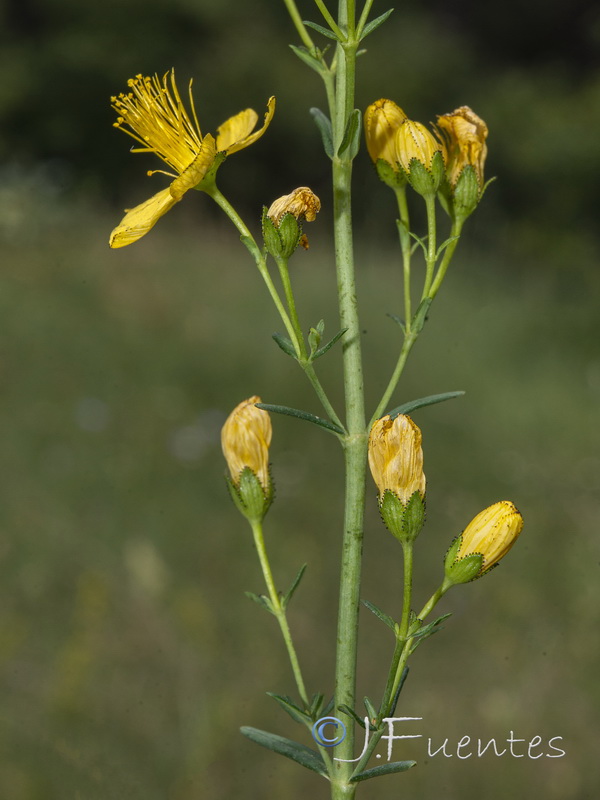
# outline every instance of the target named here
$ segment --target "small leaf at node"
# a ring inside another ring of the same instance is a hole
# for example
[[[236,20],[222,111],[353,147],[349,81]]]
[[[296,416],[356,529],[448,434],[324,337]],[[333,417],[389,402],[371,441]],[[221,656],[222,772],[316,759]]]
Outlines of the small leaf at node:
[[[308,715],[300,708],[287,696],[282,696],[272,692],[267,692],[267,695],[273,698],[295,721],[304,724],[312,722],[312,718]]]
[[[383,775],[405,771],[416,765],[416,761],[402,761],[398,762],[392,762],[375,767],[361,772],[353,776],[349,781],[353,783],[358,782]]]
[[[274,613],[270,599],[263,595],[258,595],[250,591],[246,591],[245,595],[260,606],[268,611],[273,614]]]
[[[283,352],[292,357],[296,359],[296,352],[293,344],[290,339],[278,333],[273,333],[272,336],[273,339]]]
[[[388,19],[391,14],[393,13],[394,9],[392,8],[385,12],[381,15],[374,19],[370,22],[364,27],[360,37],[360,42],[367,36],[375,30]]]
[[[448,392],[424,397],[409,401],[393,409],[389,414],[392,419],[401,414],[408,414],[419,408],[435,404],[464,395],[465,391],[458,391]]]
[[[275,413],[291,416],[311,422],[331,432],[341,435],[345,433],[343,429],[331,422],[308,412],[284,406],[261,403],[256,403],[256,407]]]
[[[289,45],[292,50],[298,57],[302,61],[316,72],[322,75],[324,74],[324,69],[320,60],[310,53],[310,51],[306,48],[301,46]]]
[[[324,760],[319,753],[301,744],[281,736],[248,726],[244,726],[239,729],[243,735],[260,745],[282,755],[323,776],[329,778]]]
[[[332,31],[314,22],[306,20],[302,20],[303,24],[315,30],[320,33],[324,36],[335,41],[339,41],[337,35]]]
[[[316,360],[326,353],[344,334],[349,329],[343,328],[325,345],[316,351],[310,360],[314,361]]]
[[[317,107],[312,107],[310,112],[321,135],[324,149],[326,154],[329,158],[333,158],[333,148],[332,127],[330,119]]]
[[[374,604],[367,600],[362,600],[363,605],[366,607],[376,616],[395,632],[396,624],[394,620],[387,614]]]
[[[362,119],[362,115],[359,109],[354,109],[349,116],[343,138],[337,152],[338,158],[348,149],[347,159],[352,161],[358,152],[360,144],[361,129]]]
[[[299,570],[290,588],[283,598],[282,601],[282,605],[284,609],[286,608],[294,594],[301,580],[308,565],[305,562]]]

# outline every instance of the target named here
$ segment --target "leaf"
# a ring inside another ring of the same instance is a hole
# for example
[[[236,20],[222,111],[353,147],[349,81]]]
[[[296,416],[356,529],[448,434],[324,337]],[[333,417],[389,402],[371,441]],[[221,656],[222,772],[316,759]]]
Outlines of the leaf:
[[[366,729],[364,718],[359,717],[357,713],[350,707],[345,704],[341,704],[338,706],[338,710],[343,713],[355,720],[363,729]]]
[[[289,590],[282,599],[282,605],[284,609],[286,608],[297,588],[308,565],[304,563],[298,572]]]
[[[374,604],[367,600],[362,600],[363,605],[364,605],[376,616],[395,632],[396,630],[396,623],[389,615],[384,612]]]
[[[333,146],[332,127],[330,119],[317,107],[312,107],[310,112],[318,129],[321,134],[324,149],[326,154],[330,159],[333,158]]]
[[[399,684],[395,696],[394,696],[388,716],[393,716],[395,712],[399,697],[409,672],[409,668],[407,665],[403,670]]]
[[[390,762],[361,772],[353,776],[349,781],[353,783],[358,782],[383,775],[405,771],[416,765],[417,761],[401,761],[399,762]]]
[[[310,724],[312,720],[310,716],[305,713],[305,712],[292,702],[291,698],[282,696],[272,692],[267,692],[267,695],[271,697],[297,722],[304,724]]]
[[[392,8],[385,12],[381,15],[370,22],[364,27],[360,36],[360,42],[367,36],[375,30],[388,19],[391,14],[393,13],[394,9]]]
[[[344,435],[344,430],[337,425],[329,421],[308,412],[284,406],[261,403],[256,403],[256,407],[275,413],[278,413],[306,420],[315,424],[327,430],[340,435]]]
[[[297,355],[294,346],[290,339],[278,333],[273,333],[272,336],[273,339],[283,352],[292,357],[296,359]]]
[[[321,75],[324,73],[324,69],[320,60],[310,53],[308,49],[304,47],[300,47],[293,45],[289,45],[292,50],[297,56],[301,60],[312,69]]]
[[[310,361],[314,361],[319,358],[327,352],[346,332],[349,328],[343,328],[325,345],[316,351],[312,357]]]
[[[398,324],[402,331],[405,332],[405,325],[404,320],[397,315],[390,312],[386,312],[386,316],[387,316],[391,319]]]
[[[256,743],[264,747],[282,755],[327,778],[329,777],[327,771],[324,761],[319,753],[303,745],[281,736],[247,726],[240,727],[241,733]]]
[[[443,628],[440,627],[441,623],[452,615],[450,612],[439,617],[435,620],[419,629],[414,633],[409,634],[409,638],[415,639],[420,638],[422,639],[432,635]]]
[[[458,391],[448,392],[424,397],[409,401],[395,408],[389,412],[390,417],[393,419],[400,414],[407,414],[419,408],[435,404],[464,395],[464,391],[460,390]]]
[[[443,251],[447,246],[453,242],[458,240],[460,238],[460,234],[455,236],[452,236],[447,239],[438,247],[435,258],[437,262],[437,260]]]
[[[306,20],[302,20],[303,24],[315,30],[323,35],[328,38],[333,40],[337,42],[339,37],[332,31],[314,22]]]
[[[315,693],[312,699],[311,704],[309,709],[309,713],[312,719],[316,720],[317,716],[320,712],[323,703],[324,695],[321,693]]]
[[[420,333],[426,321],[428,312],[432,302],[432,298],[426,297],[419,305],[412,320],[413,324],[413,331],[415,335]]]
[[[246,591],[245,594],[247,597],[257,603],[257,604],[271,613],[274,614],[270,599],[263,595],[258,595],[250,591]]]
[[[370,699],[366,695],[363,700],[366,710],[370,720],[377,720],[378,713]]]
[[[338,158],[348,149],[347,161],[355,158],[359,148],[360,142],[362,116],[359,109],[354,109],[351,113],[348,119],[343,137],[337,152]]]

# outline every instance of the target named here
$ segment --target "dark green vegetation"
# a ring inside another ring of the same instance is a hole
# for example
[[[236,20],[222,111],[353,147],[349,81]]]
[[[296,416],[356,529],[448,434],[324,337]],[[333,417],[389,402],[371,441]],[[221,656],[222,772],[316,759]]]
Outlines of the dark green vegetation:
[[[270,800],[328,796],[319,778],[243,739],[238,726],[251,725],[291,737],[303,735],[264,692],[292,693],[292,681],[275,621],[246,599],[243,590],[263,591],[249,533],[226,494],[219,427],[235,403],[256,392],[266,401],[322,413],[300,373],[269,337],[281,328],[258,276],[230,228],[199,194],[190,193],[142,243],[111,253],[106,240],[121,211],[162,188],[162,177],[144,177],[153,160],[128,156],[127,138],[112,130],[107,98],[137,71],[167,70],[174,61],[183,79],[192,74],[206,131],[250,103],[261,113],[269,93],[278,94],[278,112],[265,138],[223,166],[220,183],[258,231],[261,205],[305,183],[324,201],[320,220],[307,228],[312,249],[297,254],[291,264],[304,328],[326,319],[328,335],[338,331],[327,219],[331,205],[325,162],[306,108],[322,102],[316,82],[286,48],[294,33],[277,4],[244,4],[242,16],[227,30],[240,2],[139,3],[7,3],[3,11],[12,44],[3,48],[2,116],[0,321],[0,799],[5,800]],[[427,757],[426,740],[396,744],[393,758],[418,760],[417,769],[364,786],[370,800],[397,798],[586,800],[597,796],[599,614],[600,350],[598,251],[591,211],[598,185],[598,78],[586,68],[599,24],[569,3],[560,19],[549,11],[509,7],[497,21],[463,3],[433,4],[427,17],[413,1],[370,41],[358,98],[361,106],[387,94],[424,122],[467,101],[491,126],[488,174],[500,176],[471,221],[394,402],[461,388],[465,397],[414,412],[424,436],[429,519],[416,545],[416,602],[424,601],[441,577],[443,556],[451,539],[482,507],[503,498],[514,500],[526,521],[517,546],[489,577],[449,592],[439,612],[453,612],[443,631],[416,652],[399,714],[425,718],[414,731],[432,737],[434,748],[468,735],[477,740],[564,736],[564,759]],[[309,569],[290,607],[290,620],[310,689],[331,693],[341,502],[341,457],[334,437],[297,419],[275,418],[272,457],[277,494],[265,524],[277,584],[286,589],[304,560]],[[370,409],[378,399],[397,355],[399,330],[384,313],[402,313],[392,202],[363,152],[356,163],[358,260]],[[378,519],[373,486],[365,547],[364,597],[397,617],[401,594],[400,548]],[[393,644],[388,629],[364,609],[359,694],[379,698]],[[336,347],[317,364],[339,405]],[[108,197],[118,196],[118,210],[106,211]]]

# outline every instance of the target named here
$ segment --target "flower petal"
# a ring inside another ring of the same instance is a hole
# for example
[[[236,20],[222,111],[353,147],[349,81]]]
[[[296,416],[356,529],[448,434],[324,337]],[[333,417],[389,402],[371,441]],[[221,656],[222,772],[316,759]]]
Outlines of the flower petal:
[[[258,116],[253,109],[246,109],[225,121],[217,130],[217,137],[216,144],[218,152],[234,153],[250,145],[263,135],[272,120],[275,109],[275,98],[271,97],[268,102],[263,125],[258,131],[251,133],[258,120]]]
[[[179,201],[185,192],[196,186],[203,180],[215,161],[216,155],[215,141],[212,135],[207,134],[203,140],[198,153],[194,159],[172,183],[170,187],[171,194]]]
[[[177,203],[180,198],[175,198],[171,193],[170,188],[166,188],[135,208],[128,210],[121,222],[111,233],[109,243],[111,248],[119,248],[132,244],[141,238],[155,225],[158,220]]]

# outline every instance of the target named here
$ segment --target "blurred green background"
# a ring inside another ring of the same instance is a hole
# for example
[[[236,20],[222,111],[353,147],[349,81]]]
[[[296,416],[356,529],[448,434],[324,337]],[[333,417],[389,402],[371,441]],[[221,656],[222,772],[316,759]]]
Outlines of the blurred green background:
[[[246,723],[310,742],[264,693],[292,693],[292,680],[274,621],[244,597],[244,590],[263,591],[249,532],[226,496],[218,432],[227,413],[246,396],[320,411],[300,373],[269,339],[281,327],[258,276],[232,229],[201,194],[187,199],[134,247],[110,252],[106,242],[124,207],[139,203],[164,184],[144,175],[157,161],[128,153],[129,141],[113,128],[109,100],[136,72],[162,73],[175,64],[181,84],[194,75],[197,106],[205,132],[249,104],[261,113],[270,93],[278,96],[277,114],[265,137],[221,168],[220,185],[257,231],[261,206],[299,185],[310,185],[324,202],[320,219],[310,227],[311,250],[294,256],[293,274],[305,328],[324,317],[331,334],[337,330],[327,165],[307,108],[325,104],[317,78],[287,48],[297,39],[281,2],[108,0],[100,4],[70,0],[5,0],[1,7],[0,98],[1,375],[0,698],[0,800],[210,800],[327,797],[327,785],[313,775],[243,739],[237,728]],[[523,537],[502,566],[486,579],[448,594],[440,610],[454,612],[445,629],[416,653],[399,714],[424,717],[414,731],[426,738],[395,747],[395,758],[417,758],[417,769],[362,785],[368,798],[530,798],[590,800],[598,796],[600,557],[598,529],[600,350],[597,189],[600,166],[600,78],[595,66],[600,38],[599,8],[585,2],[480,3],[406,0],[372,38],[360,63],[358,102],[362,108],[382,95],[394,99],[414,118],[427,121],[466,102],[490,125],[488,175],[499,176],[473,217],[396,399],[464,388],[465,398],[414,413],[424,435],[429,519],[418,545],[416,603],[436,587],[448,542],[484,505],[512,498],[527,521]],[[266,527],[274,571],[283,589],[305,560],[310,567],[289,613],[310,689],[331,693],[340,541],[341,459],[335,439],[296,420],[275,418],[272,460],[278,495]],[[363,152],[355,165],[357,258],[370,408],[378,399],[398,351],[398,330],[384,313],[402,311],[392,199]],[[372,485],[369,491],[363,596],[395,615],[401,590],[399,547],[379,522]],[[511,732],[522,739],[563,737],[564,759],[427,757],[426,737],[455,746],[462,736],[505,741]],[[393,644],[384,626],[364,610],[358,694],[379,698]],[[333,398],[340,403],[338,352],[318,363]],[[309,0],[299,3],[303,16],[318,19]]]

